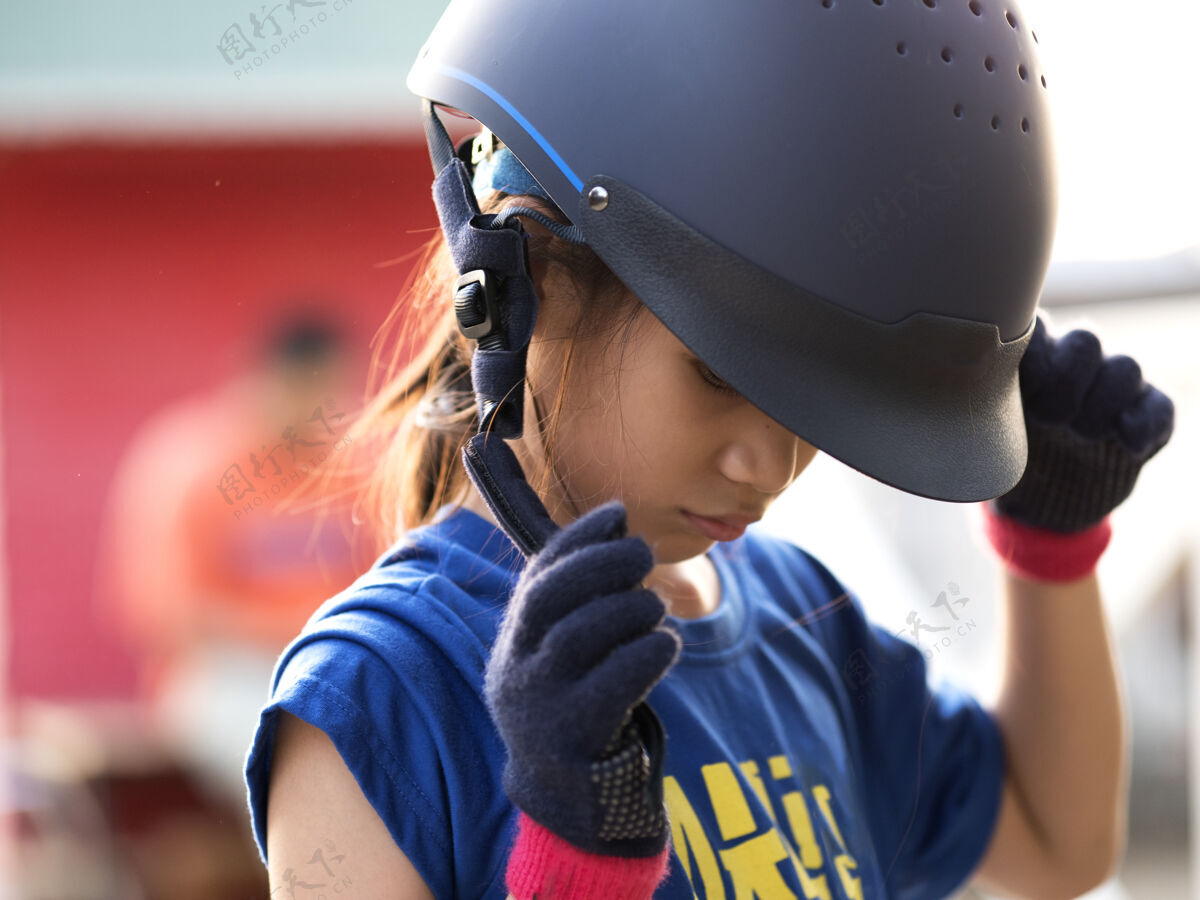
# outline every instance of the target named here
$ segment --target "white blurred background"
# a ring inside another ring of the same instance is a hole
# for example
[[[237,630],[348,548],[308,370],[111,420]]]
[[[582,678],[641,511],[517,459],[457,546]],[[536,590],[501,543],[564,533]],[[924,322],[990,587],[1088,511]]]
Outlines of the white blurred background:
[[[0,533],[0,689],[8,775],[0,798],[6,827],[0,898],[238,896],[255,878],[237,805],[205,819],[206,783],[165,764],[143,704],[140,650],[95,610],[102,531],[123,450],[155,412],[236,371],[250,356],[196,349],[208,321],[273,323],[295,308],[333,315],[345,330],[352,392],[359,390],[366,344],[403,283],[403,263],[434,223],[414,98],[403,87],[407,67],[442,10],[438,0],[297,0],[276,5],[227,0],[198,4],[121,0],[3,0],[0,34]],[[1200,2],[1026,0],[1020,5],[1038,33],[1054,105],[1060,160],[1060,227],[1043,303],[1057,331],[1086,326],[1099,334],[1107,351],[1131,354],[1177,405],[1177,429],[1171,444],[1148,465],[1133,496],[1114,516],[1115,538],[1099,568],[1130,707],[1134,746],[1130,846],[1121,874],[1097,898],[1199,897],[1200,784],[1194,613],[1200,594],[1200,530],[1194,462],[1199,456],[1200,339],[1200,69],[1194,44],[1200,29]],[[814,551],[893,632],[950,586],[971,599],[972,628],[928,652],[934,672],[986,694],[995,688],[999,571],[972,536],[974,509],[918,500],[820,457],[771,513],[770,526]],[[145,790],[191,798],[192,817],[143,814]],[[249,866],[223,883],[204,871],[213,855]],[[245,348],[259,332],[243,323],[228,345]],[[146,861],[156,855],[173,860],[169,877]],[[245,523],[226,517],[222,528],[244,536]],[[129,735],[151,734],[148,750]]]

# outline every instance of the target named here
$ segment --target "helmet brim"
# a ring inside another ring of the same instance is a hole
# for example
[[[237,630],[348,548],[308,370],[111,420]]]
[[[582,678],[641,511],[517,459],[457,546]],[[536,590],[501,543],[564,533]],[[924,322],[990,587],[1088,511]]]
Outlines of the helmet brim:
[[[1018,482],[1026,465],[1027,443],[1018,378],[1020,360],[1033,333],[1033,319],[1020,337],[1002,342],[997,325],[917,311],[896,323],[881,323],[858,314],[774,275],[704,236],[636,190],[614,178],[598,176],[586,182],[574,220],[599,256],[663,323],[709,367],[780,424],[829,455],[875,479],[912,494],[952,502],[978,502],[1002,495]],[[593,209],[586,199],[592,187],[600,187],[609,195],[604,209]]]

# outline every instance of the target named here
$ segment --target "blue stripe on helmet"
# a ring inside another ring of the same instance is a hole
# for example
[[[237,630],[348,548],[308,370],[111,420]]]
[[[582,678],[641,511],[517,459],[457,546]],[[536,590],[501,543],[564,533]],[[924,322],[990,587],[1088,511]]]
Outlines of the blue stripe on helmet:
[[[472,75],[459,69],[444,65],[435,66],[441,73],[472,86],[486,95],[508,113],[535,141],[578,191],[582,190],[583,182],[572,170],[544,137],[513,105],[490,86]]]

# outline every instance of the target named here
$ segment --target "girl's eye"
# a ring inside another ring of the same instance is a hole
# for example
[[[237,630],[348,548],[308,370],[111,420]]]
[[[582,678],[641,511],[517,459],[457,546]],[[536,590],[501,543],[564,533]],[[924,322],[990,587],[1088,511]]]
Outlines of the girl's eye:
[[[733,395],[740,393],[733,387],[718,376],[702,362],[697,359],[696,364],[701,377],[713,388],[722,393]]]

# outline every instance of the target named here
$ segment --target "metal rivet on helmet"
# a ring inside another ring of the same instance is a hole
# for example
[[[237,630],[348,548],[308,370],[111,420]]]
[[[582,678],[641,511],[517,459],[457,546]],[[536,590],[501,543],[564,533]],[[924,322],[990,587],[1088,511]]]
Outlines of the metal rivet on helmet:
[[[591,209],[598,211],[602,211],[607,208],[609,201],[609,196],[607,191],[601,186],[593,186],[588,193],[588,203]]]

